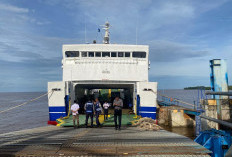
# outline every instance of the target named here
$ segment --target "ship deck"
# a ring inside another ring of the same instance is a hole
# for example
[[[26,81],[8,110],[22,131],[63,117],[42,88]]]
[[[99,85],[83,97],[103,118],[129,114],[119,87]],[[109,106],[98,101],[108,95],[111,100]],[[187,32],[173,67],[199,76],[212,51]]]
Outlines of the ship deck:
[[[122,120],[121,125],[124,126],[130,126],[132,123],[132,121],[139,119],[134,117],[136,116],[133,114],[122,114]],[[107,120],[104,120],[104,115],[100,115],[99,118],[99,122],[104,126],[114,126],[114,116],[113,114],[109,114]],[[70,127],[73,126],[73,118],[71,114],[68,118],[64,119],[57,119],[58,126]],[[84,114],[80,114],[79,117],[79,123],[80,127],[84,127],[85,126],[85,122],[86,116]],[[92,124],[96,125],[96,117],[93,118],[94,123]],[[90,125],[90,119],[89,117],[88,125]]]
[[[38,128],[19,131],[2,134],[0,136],[0,156],[10,156],[31,157],[48,156],[53,157],[58,156],[60,157],[99,156],[150,156],[169,157],[178,156],[182,157],[187,156],[195,157],[196,156],[209,157],[209,151],[202,146],[196,143],[190,139],[181,135],[180,135],[163,130],[157,131],[141,131],[135,127],[123,127],[121,131],[116,131],[113,127],[93,128],[85,128],[73,129],[73,127],[66,127],[48,126]]]

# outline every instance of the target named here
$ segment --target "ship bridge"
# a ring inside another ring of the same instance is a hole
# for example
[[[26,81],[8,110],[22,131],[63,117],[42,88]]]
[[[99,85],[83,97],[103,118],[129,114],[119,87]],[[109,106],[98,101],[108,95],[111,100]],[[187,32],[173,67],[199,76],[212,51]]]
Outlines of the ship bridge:
[[[116,96],[120,96],[123,100],[124,104],[124,108],[128,108],[129,104],[133,104],[133,111],[135,114],[156,119],[157,83],[155,82],[149,82],[148,76],[149,68],[149,45],[137,45],[115,44],[109,44],[109,24],[104,27],[106,31],[103,44],[81,44],[63,45],[62,52],[63,57],[62,62],[63,76],[62,81],[48,83],[48,91],[54,90],[48,95],[50,120],[53,121],[62,116],[64,117],[68,114],[69,102],[73,103],[76,99],[81,106],[90,98],[101,97],[100,101],[104,102],[105,101],[111,103]],[[103,97],[104,94],[108,96]]]
[[[148,73],[149,63],[148,59],[149,55],[148,46],[144,45],[129,45],[107,44],[85,44],[81,45],[63,45],[63,58],[62,62],[63,66],[63,81],[83,81],[89,80],[93,81],[95,80],[100,81],[98,80],[123,81],[148,81]]]

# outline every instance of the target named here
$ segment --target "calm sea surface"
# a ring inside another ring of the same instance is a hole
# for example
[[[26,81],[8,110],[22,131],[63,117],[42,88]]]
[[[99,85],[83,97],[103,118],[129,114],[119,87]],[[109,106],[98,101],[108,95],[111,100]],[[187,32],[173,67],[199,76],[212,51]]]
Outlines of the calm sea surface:
[[[49,118],[48,109],[48,103],[47,96],[44,97],[36,101],[3,113],[0,113],[0,133],[4,133],[19,130],[33,128],[42,126],[46,126]],[[0,93],[0,111],[7,109],[25,102],[33,98],[35,98],[45,93],[41,92],[20,92],[18,93]],[[187,102],[192,103],[197,100],[197,94],[198,94],[197,90],[159,90],[160,93],[165,95],[183,100]]]
[[[48,105],[47,96],[46,96],[34,102],[25,105],[0,114],[0,133],[10,132],[13,131],[32,128],[43,126],[46,126],[49,118],[48,115]],[[9,108],[23,103],[30,100],[31,99],[39,96],[45,93],[40,92],[25,92],[21,93],[0,93],[0,111],[4,110]]]

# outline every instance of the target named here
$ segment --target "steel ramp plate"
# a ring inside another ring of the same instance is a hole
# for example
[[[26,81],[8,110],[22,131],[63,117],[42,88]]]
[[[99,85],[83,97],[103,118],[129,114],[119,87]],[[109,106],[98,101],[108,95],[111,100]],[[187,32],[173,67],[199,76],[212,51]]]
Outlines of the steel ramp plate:
[[[47,127],[44,127],[20,131],[3,134],[0,135],[0,156],[6,155],[25,156],[23,157],[36,156],[64,157],[85,156],[146,156],[175,157],[173,156],[185,157],[189,156],[194,157],[200,156],[204,157],[208,156],[209,151],[200,145],[188,138],[180,135],[163,130],[157,131],[141,131],[135,127],[123,127],[121,131],[116,131],[113,127],[93,128],[86,128],[74,129],[70,127],[60,127],[51,126]]]

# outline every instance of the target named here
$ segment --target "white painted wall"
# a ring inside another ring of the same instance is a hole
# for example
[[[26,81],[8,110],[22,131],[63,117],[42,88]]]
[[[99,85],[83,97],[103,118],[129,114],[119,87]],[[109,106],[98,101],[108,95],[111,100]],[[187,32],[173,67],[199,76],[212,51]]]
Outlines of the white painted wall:
[[[137,94],[140,95],[140,106],[143,107],[141,106],[152,107],[156,107],[157,105],[157,82],[138,82],[137,85],[137,92],[138,90]],[[144,89],[150,89],[153,91],[144,91]]]
[[[48,95],[48,106],[65,106],[65,100],[64,100],[66,92],[66,86],[65,82],[59,81],[61,82],[48,82],[48,92],[50,92]],[[59,88],[62,90],[58,91],[51,92],[50,91],[55,88]]]
[[[140,95],[140,106],[156,107],[157,103],[157,82],[148,82],[148,61],[149,53],[148,46],[144,45],[129,45],[107,44],[85,44],[81,45],[63,45],[63,61],[62,59],[63,67],[63,81],[59,82],[48,82],[48,92],[53,88],[61,88],[61,91],[54,91],[51,95],[51,92],[48,96],[49,102],[49,106],[65,106],[64,98],[66,94],[69,95],[70,93],[73,103],[75,91],[74,87],[76,83],[86,81],[86,83],[93,81],[105,82],[101,80],[110,81],[115,81],[120,84],[131,82],[136,83],[135,88],[137,88],[133,93],[134,108],[136,112],[136,93]],[[130,58],[122,57],[118,57],[114,58],[112,57],[92,57],[94,58],[83,57],[65,58],[65,51],[78,51],[107,52],[126,52],[141,51],[145,51],[147,54],[146,58],[132,58],[132,53]],[[143,91],[144,88],[152,89],[155,92],[149,91]],[[73,80],[75,83],[71,83]],[[69,94],[69,88],[71,89]]]
[[[63,66],[63,81],[78,81],[85,80],[83,81],[98,80],[102,80],[125,81],[148,81],[148,57],[149,55],[148,46],[144,45],[129,45],[107,44],[84,44],[82,45],[63,45],[63,62],[62,60]],[[114,57],[116,58],[110,57],[78,57],[70,58],[72,57],[66,58],[65,55],[65,51],[82,51],[105,52],[123,52],[144,51],[148,54],[146,58],[132,58],[132,53],[130,58],[122,57]]]

